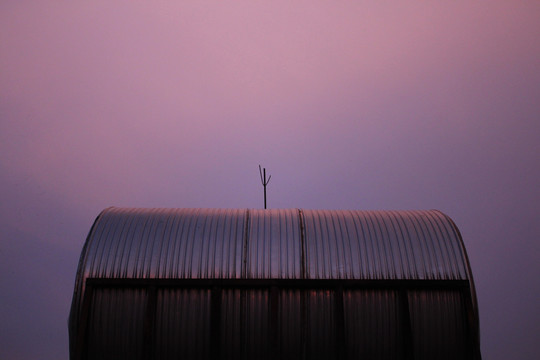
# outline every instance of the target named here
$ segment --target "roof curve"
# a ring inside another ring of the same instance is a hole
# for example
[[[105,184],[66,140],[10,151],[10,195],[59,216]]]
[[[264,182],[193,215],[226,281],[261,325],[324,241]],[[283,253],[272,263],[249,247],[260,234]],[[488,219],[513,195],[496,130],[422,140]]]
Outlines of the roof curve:
[[[151,209],[110,207],[104,210],[97,218],[89,233],[81,257],[77,276],[79,281],[88,278],[204,278],[235,279],[241,278],[262,279],[398,279],[470,280],[471,276],[466,253],[459,231],[451,219],[440,211],[374,211],[285,209],[275,210],[219,209]]]

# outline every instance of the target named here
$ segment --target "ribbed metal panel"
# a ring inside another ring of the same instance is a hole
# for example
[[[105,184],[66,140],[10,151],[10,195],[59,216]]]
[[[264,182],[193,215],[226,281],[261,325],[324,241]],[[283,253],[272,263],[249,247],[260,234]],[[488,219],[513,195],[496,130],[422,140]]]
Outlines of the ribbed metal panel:
[[[183,209],[129,209],[109,208],[101,214],[88,238],[84,256],[83,269],[79,269],[83,277],[110,278],[236,278],[241,277],[243,237],[245,225],[245,212],[241,210]]]
[[[344,211],[304,210],[303,215],[305,224],[306,258],[307,277],[317,279],[454,279],[467,279],[466,262],[460,239],[450,220],[438,211]]]
[[[301,250],[300,227],[298,210],[291,209],[287,210],[249,210],[249,234],[247,240],[247,278],[301,278]]]
[[[459,359],[471,359],[470,329],[467,325],[467,314],[465,308],[465,302],[463,298],[463,293],[453,290],[431,290],[429,291],[413,291],[409,292],[410,313],[415,359],[423,360],[434,359],[448,360]]]
[[[144,330],[144,317],[146,313],[147,295],[144,289],[119,289],[104,288],[95,291],[92,301],[91,311],[88,322],[88,339],[84,351],[90,359],[143,359],[145,351]]]
[[[345,322],[346,341],[348,345],[348,356],[352,359],[406,359],[403,335],[403,316],[398,299],[398,292],[390,290],[372,290],[353,290],[344,292]]]
[[[306,300],[307,312],[306,331],[307,329],[306,350],[306,358],[310,359],[314,358],[327,359],[333,358],[339,349],[335,337],[336,333],[335,300],[334,292],[331,290],[317,290],[309,292]]]
[[[278,313],[279,322],[280,346],[279,358],[284,359],[303,359],[306,352],[304,346],[306,338],[305,320],[307,317],[307,313],[305,303],[305,296],[302,291],[289,289],[280,291],[279,315]]]
[[[155,321],[155,326],[152,332],[154,336],[154,345],[151,351],[154,359],[185,359],[208,358],[210,354],[210,340],[208,336],[210,332],[210,291],[206,289],[175,289],[166,288],[158,290]]]
[[[101,214],[88,238],[79,273],[79,277],[130,278],[277,278],[354,279],[468,279],[466,259],[459,235],[450,219],[438,211],[366,211],[274,210],[186,209],[129,209],[109,208]],[[302,267],[306,266],[306,275],[302,274]]]
[[[70,317],[70,344],[72,359],[177,359],[300,359],[317,358],[422,359],[479,358],[476,303],[470,269],[459,231],[450,218],[438,211],[365,211],[197,209],[132,209],[108,208],[98,216],[89,234],[81,255]]]

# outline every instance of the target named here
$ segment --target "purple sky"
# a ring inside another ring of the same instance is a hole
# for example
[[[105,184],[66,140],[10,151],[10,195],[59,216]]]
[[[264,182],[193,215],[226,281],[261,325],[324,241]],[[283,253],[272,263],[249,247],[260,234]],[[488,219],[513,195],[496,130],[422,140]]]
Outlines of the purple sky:
[[[537,359],[540,351],[540,131],[540,1],[365,1],[343,2],[317,1],[26,1],[4,0],[0,4],[0,312],[0,359],[68,359],[67,323],[77,263],[86,235],[99,212],[107,206],[261,208],[263,199],[257,164],[265,166],[273,177],[268,187],[269,207],[331,209],[439,209],[452,217],[462,232],[470,258],[479,299],[483,359]]]

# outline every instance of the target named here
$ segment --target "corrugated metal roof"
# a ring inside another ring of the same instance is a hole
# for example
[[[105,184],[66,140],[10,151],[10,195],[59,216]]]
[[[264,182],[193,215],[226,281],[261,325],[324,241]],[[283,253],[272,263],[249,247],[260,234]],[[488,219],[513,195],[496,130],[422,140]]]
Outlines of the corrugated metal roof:
[[[140,358],[265,358],[333,358],[337,350],[342,358],[400,358],[414,354],[414,358],[478,358],[470,354],[480,351],[477,342],[477,310],[470,268],[459,231],[450,218],[438,211],[385,211],[193,209],[138,209],[108,208],[99,215],[89,233],[80,260],[70,318],[70,340],[72,351],[86,349],[86,358]],[[429,336],[432,345],[424,343]]]
[[[450,219],[438,211],[334,211],[311,210],[302,212],[306,229],[307,277],[314,278],[393,279],[467,279],[467,263],[460,237]]]
[[[79,270],[79,277],[130,278],[293,278],[340,279],[469,279],[468,268],[465,252],[458,232],[452,221],[439,211],[369,211],[287,210],[178,209],[136,209],[108,208],[99,215],[88,237]]]

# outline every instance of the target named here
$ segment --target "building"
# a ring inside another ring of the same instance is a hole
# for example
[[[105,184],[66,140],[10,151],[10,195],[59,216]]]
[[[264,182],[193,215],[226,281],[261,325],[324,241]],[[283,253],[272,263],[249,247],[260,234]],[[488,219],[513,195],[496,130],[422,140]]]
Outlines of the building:
[[[471,270],[459,230],[449,217],[438,211],[342,211],[286,209],[280,210],[210,209],[146,209],[108,208],[98,216],[89,233],[80,258],[69,322],[71,359],[416,359],[480,359],[478,310]]]

